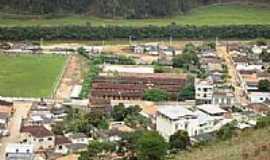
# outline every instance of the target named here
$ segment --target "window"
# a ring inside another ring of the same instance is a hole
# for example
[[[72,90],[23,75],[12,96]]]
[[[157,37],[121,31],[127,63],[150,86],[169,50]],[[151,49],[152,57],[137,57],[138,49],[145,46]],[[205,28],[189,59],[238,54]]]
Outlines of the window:
[[[30,150],[28,149],[25,151],[28,153],[30,153]]]
[[[16,149],[16,153],[19,153],[19,149]]]
[[[61,144],[58,148],[61,150],[62,150],[63,146]]]
[[[205,91],[203,92],[207,92],[207,88],[202,89]]]
[[[39,142],[43,142],[43,141],[42,137],[40,140],[39,138]]]
[[[49,137],[48,140],[51,141],[52,139],[52,137]]]
[[[260,100],[263,101],[263,97],[260,97]]]

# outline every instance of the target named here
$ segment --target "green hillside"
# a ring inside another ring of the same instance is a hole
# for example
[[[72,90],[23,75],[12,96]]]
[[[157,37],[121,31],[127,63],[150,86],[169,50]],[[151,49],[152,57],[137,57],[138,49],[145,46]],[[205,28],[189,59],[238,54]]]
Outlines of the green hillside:
[[[34,17],[28,16],[28,17],[4,14],[0,14],[0,26],[37,26],[35,25],[44,26],[67,25],[83,25],[90,24],[94,26],[116,25],[129,26],[137,26],[154,25],[161,26],[168,25],[174,22],[174,23],[184,25],[223,25],[236,24],[234,25],[243,24],[270,24],[270,9],[266,7],[261,8],[261,7],[238,5],[221,5],[219,6],[215,5],[204,7],[194,9],[185,15],[181,15],[177,16],[160,19],[142,19],[138,20],[122,19],[106,19],[88,16],[72,16],[57,18],[50,18]]]

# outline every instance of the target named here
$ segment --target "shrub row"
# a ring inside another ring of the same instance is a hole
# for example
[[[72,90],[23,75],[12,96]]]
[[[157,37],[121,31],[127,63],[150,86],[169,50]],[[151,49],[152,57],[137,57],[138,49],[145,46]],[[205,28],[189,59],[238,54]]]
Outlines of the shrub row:
[[[192,39],[207,39],[214,38],[218,37],[224,39],[242,39],[265,38],[270,38],[270,25],[239,25],[217,26],[185,26],[171,25],[162,27],[154,26],[137,27],[115,26],[110,26],[100,27],[85,25],[87,26],[67,26],[47,27],[43,26],[23,27],[0,27],[0,40],[38,40],[42,38],[46,40],[52,40],[56,39],[65,40],[104,40],[115,39],[128,38],[132,35],[133,39],[154,38],[167,38],[171,36],[175,38]]]

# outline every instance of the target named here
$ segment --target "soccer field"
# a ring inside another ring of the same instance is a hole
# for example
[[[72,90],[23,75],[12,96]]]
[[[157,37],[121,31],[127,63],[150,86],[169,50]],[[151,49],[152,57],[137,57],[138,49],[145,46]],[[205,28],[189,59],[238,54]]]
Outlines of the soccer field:
[[[269,7],[259,7],[253,6],[239,5],[233,4],[235,5],[215,5],[198,8],[192,10],[191,12],[184,15],[178,15],[171,17],[164,18],[142,19],[109,19],[101,18],[90,16],[85,16],[73,15],[64,17],[56,18],[46,18],[27,16],[19,15],[21,16],[5,14],[4,13],[0,14],[0,26],[50,26],[73,25],[83,25],[90,24],[94,26],[106,26],[110,25],[127,26],[135,26],[137,27],[149,25],[162,26],[170,25],[171,23],[175,23],[179,25],[198,25],[196,26],[207,25],[213,26],[220,25],[225,25],[256,24],[270,24],[270,11]]]
[[[14,55],[10,56],[4,55],[0,55],[0,96],[21,97],[47,97],[51,96],[54,89],[57,83],[58,78],[63,69],[67,57],[61,56],[49,55],[43,56],[45,55]]]

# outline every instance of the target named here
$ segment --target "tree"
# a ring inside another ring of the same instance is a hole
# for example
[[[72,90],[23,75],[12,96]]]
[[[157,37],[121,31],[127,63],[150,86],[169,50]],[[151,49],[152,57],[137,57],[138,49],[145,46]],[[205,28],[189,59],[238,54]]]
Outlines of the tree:
[[[173,67],[183,68],[189,70],[189,66],[192,65],[198,65],[199,61],[199,59],[197,55],[197,51],[196,47],[192,44],[187,44],[183,50],[183,53],[174,57],[172,61],[173,61]]]
[[[153,131],[145,131],[142,136],[138,139],[136,146],[136,151],[139,160],[161,160],[165,159],[166,153],[167,153],[168,145],[165,141],[163,137],[158,134],[157,132]]]
[[[187,83],[184,87],[178,94],[178,96],[177,100],[191,100],[195,98],[195,90],[194,81],[194,77],[188,77]]]
[[[263,50],[262,54],[261,52],[260,58],[261,58],[263,62],[270,62],[270,54],[267,50]]]
[[[112,143],[108,142],[92,141],[88,144],[87,151],[81,152],[79,159],[80,160],[93,160],[101,156],[105,156],[100,154],[104,153],[106,153],[110,152],[108,153],[115,151],[115,145]]]
[[[258,87],[259,91],[264,92],[269,92],[270,90],[270,81],[266,80],[260,80],[258,84]]]
[[[232,138],[233,135],[235,130],[235,122],[234,122],[227,124],[221,128],[221,129],[217,131],[217,135],[218,139],[224,140]]]
[[[145,100],[158,102],[161,101],[165,101],[169,99],[169,95],[166,91],[159,89],[149,89],[145,91],[144,94],[144,98]]]
[[[182,130],[180,130],[175,133],[176,134],[171,135],[169,139],[169,143],[170,149],[184,150],[189,146],[191,145],[189,136],[187,132]]]
[[[123,121],[125,119],[126,115],[126,109],[123,103],[119,103],[118,105],[114,106],[111,114],[113,119],[116,121]]]

